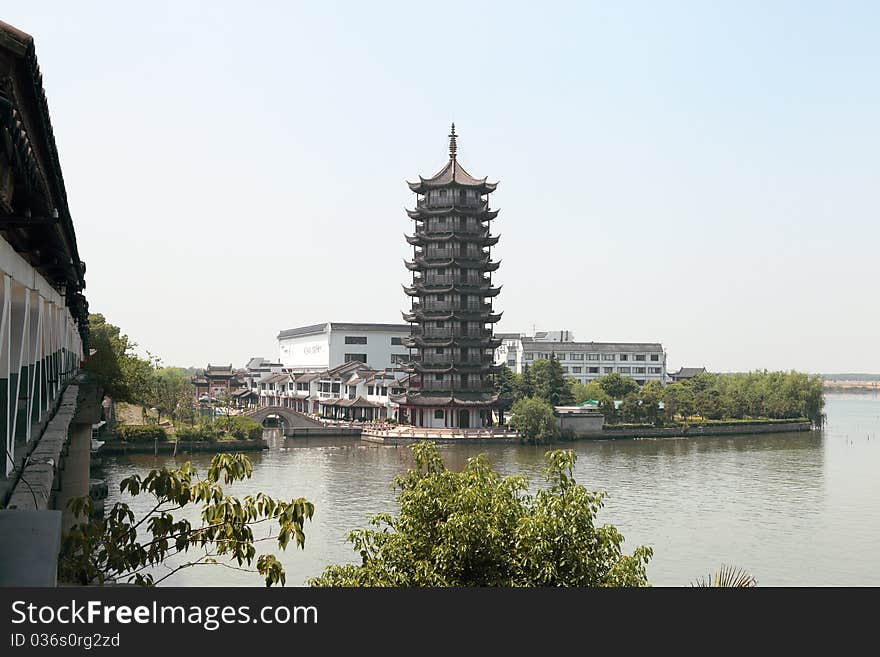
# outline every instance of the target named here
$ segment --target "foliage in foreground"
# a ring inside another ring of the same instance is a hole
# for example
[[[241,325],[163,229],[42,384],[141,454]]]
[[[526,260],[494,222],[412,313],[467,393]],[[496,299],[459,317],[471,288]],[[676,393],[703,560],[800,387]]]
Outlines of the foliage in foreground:
[[[544,473],[549,486],[533,495],[526,493],[527,483],[524,477],[512,476],[502,477],[488,465],[485,455],[471,458],[463,472],[449,471],[434,443],[422,442],[412,448],[415,466],[394,481],[399,489],[400,515],[379,514],[370,521],[374,527],[352,531],[348,538],[361,557],[362,564],[329,565],[320,577],[309,580],[312,586],[647,586],[646,566],[653,553],[650,547],[637,547],[630,556],[622,553],[623,536],[611,525],[596,526],[596,515],[603,505],[604,492],[592,492],[575,483],[572,472],[576,457],[572,450],[547,451]]]
[[[727,565],[723,565],[720,569],[714,573],[710,573],[707,577],[698,579],[691,583],[691,587],[712,587],[735,588],[747,588],[757,586],[757,580],[749,573],[742,569]]]
[[[253,464],[244,454],[223,454],[213,457],[205,479],[197,479],[195,470],[189,461],[177,469],[154,469],[142,479],[138,474],[121,481],[120,490],[133,496],[144,495],[151,497],[152,509],[138,520],[126,503],[115,503],[103,519],[90,519],[92,504],[90,497],[74,498],[69,505],[74,514],[85,518],[63,536],[59,565],[59,581],[87,585],[115,581],[135,583],[144,586],[153,586],[181,569],[198,565],[211,564],[257,572],[264,577],[267,586],[286,583],[285,571],[273,554],[259,555],[255,571],[251,567],[256,556],[256,542],[276,539],[279,549],[285,549],[292,538],[300,548],[305,544],[304,521],[313,517],[314,506],[303,498],[281,501],[262,493],[241,498],[226,495],[220,482],[228,484],[250,478]],[[201,525],[195,526],[185,519],[176,520],[172,512],[191,506],[201,505]],[[253,526],[268,523],[269,535],[255,540]],[[156,580],[150,571],[159,564],[168,565],[168,571]]]

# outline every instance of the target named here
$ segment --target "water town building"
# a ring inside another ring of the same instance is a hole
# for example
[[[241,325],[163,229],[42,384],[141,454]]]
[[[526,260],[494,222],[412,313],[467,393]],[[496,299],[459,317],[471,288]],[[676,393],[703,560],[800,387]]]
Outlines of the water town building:
[[[472,428],[491,426],[509,402],[493,392],[494,363],[492,355],[501,342],[493,337],[493,325],[502,315],[494,312],[492,302],[501,289],[492,285],[492,274],[500,265],[491,259],[491,248],[499,239],[491,234],[490,225],[499,212],[489,208],[488,196],[498,185],[473,177],[458,163],[456,136],[453,123],[449,145],[449,161],[436,175],[407,184],[416,195],[415,209],[406,211],[414,223],[414,232],[405,238],[413,248],[413,258],[405,264],[412,273],[412,283],[403,289],[412,299],[411,309],[402,316],[412,324],[411,334],[404,342],[410,349],[410,361],[406,368],[410,375],[407,393],[398,399],[402,416],[414,426]]]

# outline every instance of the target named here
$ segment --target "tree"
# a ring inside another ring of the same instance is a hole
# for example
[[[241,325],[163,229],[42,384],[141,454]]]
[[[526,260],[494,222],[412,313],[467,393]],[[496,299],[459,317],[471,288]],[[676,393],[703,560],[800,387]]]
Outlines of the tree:
[[[660,412],[659,403],[663,400],[664,394],[663,386],[657,381],[649,381],[642,386],[639,392],[639,396],[641,403],[642,412],[644,419],[656,425],[662,424],[660,421]]]
[[[515,402],[511,410],[510,425],[523,435],[528,442],[538,444],[553,442],[560,436],[560,430],[552,406],[544,400],[536,398],[526,398]]]
[[[694,397],[694,408],[700,416],[706,419],[721,419],[724,415],[724,406],[719,391],[712,388],[707,388],[697,393]]]
[[[519,376],[506,365],[502,365],[497,372],[495,379],[495,392],[502,396],[511,397],[515,397]]]
[[[610,373],[595,380],[605,393],[614,400],[623,400],[627,394],[637,392],[639,388],[638,384],[631,378],[622,376],[617,373]]]
[[[637,423],[642,421],[643,417],[643,412],[640,399],[638,393],[634,392],[629,392],[624,398],[620,409],[625,422]]]
[[[555,406],[569,405],[574,403],[574,397],[569,384],[562,370],[562,365],[554,358],[547,360],[542,359],[535,362],[531,369],[531,374],[534,385],[534,395]]]
[[[671,383],[664,388],[664,413],[668,421],[674,421],[677,415],[681,415],[684,420],[693,413],[694,398],[691,389],[682,383]]]
[[[394,480],[398,489],[399,515],[379,514],[371,520],[372,527],[351,531],[349,538],[362,563],[329,565],[321,576],[310,580],[311,586],[582,586],[647,586],[646,566],[652,555],[650,547],[637,547],[630,556],[622,553],[623,536],[612,525],[596,526],[596,517],[603,504],[605,492],[591,492],[575,482],[572,473],[576,458],[572,450],[547,451],[544,473],[548,485],[533,495],[527,493],[527,481],[522,477],[502,477],[490,467],[484,455],[471,458],[462,472],[448,471],[434,443],[420,443],[412,448],[414,467]]]
[[[124,581],[152,587],[181,569],[199,565],[212,564],[257,572],[264,578],[267,586],[286,582],[284,569],[274,555],[266,554],[257,557],[256,570],[250,568],[256,556],[256,542],[276,539],[279,549],[285,549],[292,538],[300,548],[305,544],[304,521],[313,517],[314,506],[304,498],[282,501],[261,493],[241,498],[226,495],[220,482],[227,484],[251,478],[252,462],[244,454],[217,454],[212,460],[205,479],[197,479],[195,470],[189,461],[177,469],[154,469],[142,479],[138,474],[127,478],[120,483],[120,491],[150,497],[151,509],[138,520],[127,504],[118,501],[104,518],[91,520],[92,504],[90,497],[74,498],[69,505],[72,511],[84,520],[64,535],[59,562],[59,580],[83,585],[100,584],[109,581]],[[187,519],[176,520],[172,512],[192,506],[201,506],[201,525],[193,526]],[[254,539],[253,526],[264,523],[276,524],[276,533],[258,539]],[[169,571],[156,580],[149,571],[160,563],[169,566]],[[171,563],[175,557],[188,557],[190,550],[200,553],[181,563]],[[217,559],[235,560],[235,566]]]
[[[530,366],[526,363],[523,368],[523,374],[521,375],[516,383],[514,391],[515,395],[515,399],[519,399],[533,397],[535,393],[533,379]]]

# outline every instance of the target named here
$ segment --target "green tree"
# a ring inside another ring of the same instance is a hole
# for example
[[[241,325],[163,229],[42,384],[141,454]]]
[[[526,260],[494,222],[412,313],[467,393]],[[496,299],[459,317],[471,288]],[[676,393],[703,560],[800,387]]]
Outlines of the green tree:
[[[675,421],[676,416],[680,416],[684,419],[691,415],[694,409],[694,398],[693,393],[690,388],[683,384],[676,382],[666,386],[664,390],[664,413],[668,421]]]
[[[640,399],[638,393],[634,392],[630,392],[623,399],[620,411],[625,422],[638,423],[642,421],[644,417]]]
[[[611,525],[596,526],[596,517],[603,504],[605,492],[590,492],[572,478],[575,452],[559,450],[546,453],[546,486],[533,495],[527,493],[527,481],[521,477],[502,477],[489,466],[484,454],[470,459],[462,472],[449,471],[433,443],[420,443],[412,448],[415,466],[397,479],[399,515],[379,514],[371,520],[372,527],[351,531],[349,538],[362,563],[329,565],[321,576],[310,581],[311,586],[456,586],[647,586],[646,566],[652,555],[650,547],[637,547],[630,556],[622,553],[623,536]]]
[[[520,377],[506,365],[502,365],[495,376],[494,390],[500,395],[515,398]]]
[[[534,395],[555,406],[569,405],[574,403],[574,397],[569,383],[562,370],[562,366],[554,357],[548,360],[544,359],[536,361],[531,368],[531,374],[534,384]]]
[[[721,419],[724,415],[724,404],[719,391],[713,388],[707,388],[697,393],[694,397],[694,407],[697,413],[702,417],[706,419]]]
[[[664,390],[662,385],[657,381],[649,381],[640,388],[639,395],[643,416],[645,420],[653,424],[657,425],[661,424],[661,418],[659,405],[664,396]]]
[[[531,369],[531,367],[526,363],[523,368],[523,373],[518,379],[514,388],[514,395],[517,400],[535,396],[534,384]]]
[[[227,484],[251,478],[252,462],[244,454],[216,454],[203,480],[189,462],[176,469],[154,469],[144,477],[133,475],[120,483],[120,491],[150,497],[151,510],[138,519],[126,503],[117,502],[103,519],[92,519],[92,502],[89,497],[75,498],[69,504],[72,511],[83,520],[64,535],[59,562],[59,580],[83,585],[100,584],[109,581],[130,582],[145,586],[156,585],[179,570],[197,565],[216,564],[258,572],[268,585],[285,583],[285,571],[274,555],[262,554],[256,560],[256,570],[252,569],[258,542],[274,540],[282,551],[293,538],[299,547],[305,546],[304,521],[313,517],[314,506],[304,498],[282,501],[261,493],[240,498],[226,495],[220,482]],[[201,523],[195,526],[186,519],[176,519],[172,512],[194,506],[201,507]],[[274,533],[255,539],[253,526],[274,526]],[[150,571],[160,564],[169,566],[158,580]],[[190,549],[197,554],[188,558]]]
[[[636,393],[639,389],[638,384],[631,378],[622,376],[618,373],[610,373],[595,380],[605,393],[614,400],[622,400],[630,393]]]
[[[558,438],[560,434],[559,427],[552,406],[544,400],[536,398],[525,398],[515,402],[511,410],[510,426],[518,431],[530,443],[539,444],[552,442]]]

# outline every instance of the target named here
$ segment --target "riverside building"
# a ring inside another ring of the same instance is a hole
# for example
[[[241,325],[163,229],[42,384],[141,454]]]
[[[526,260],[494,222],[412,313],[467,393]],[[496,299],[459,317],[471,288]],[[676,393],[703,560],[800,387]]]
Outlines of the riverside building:
[[[499,262],[492,260],[490,252],[499,239],[491,234],[490,226],[498,211],[489,209],[488,197],[498,185],[470,176],[458,162],[454,123],[449,138],[449,161],[436,175],[407,184],[416,195],[415,209],[406,211],[414,223],[414,232],[405,238],[413,248],[413,258],[405,264],[412,273],[412,283],[403,289],[412,300],[411,310],[402,315],[412,326],[411,336],[404,341],[411,355],[407,370],[410,374],[407,392],[397,400],[404,418],[417,427],[481,428],[493,425],[497,413],[499,421],[508,402],[493,392],[494,365],[493,352],[501,344],[493,335],[493,325],[502,315],[493,311],[493,300],[501,289],[492,285],[492,273],[498,269]]]
[[[495,351],[495,364],[505,365],[520,375],[524,368],[537,360],[553,358],[559,361],[565,374],[584,383],[610,373],[616,373],[633,379],[640,385],[650,381],[667,382],[666,354],[661,343],[577,342],[570,331],[552,331],[548,332],[537,332],[532,336],[511,333],[499,334],[502,343]]]

